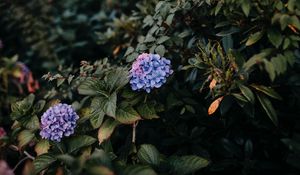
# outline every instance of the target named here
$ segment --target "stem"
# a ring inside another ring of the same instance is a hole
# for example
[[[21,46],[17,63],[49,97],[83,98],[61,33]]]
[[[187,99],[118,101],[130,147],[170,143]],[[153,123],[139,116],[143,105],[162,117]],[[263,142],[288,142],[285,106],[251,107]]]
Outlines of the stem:
[[[24,154],[27,156],[25,157],[19,161],[13,169],[14,172],[22,162],[23,163],[25,160],[29,159],[34,160],[35,158],[27,152],[25,151],[24,150]]]
[[[131,127],[133,127],[132,134],[132,143],[135,144],[136,138],[136,126],[138,125],[138,121],[132,124],[134,125]]]
[[[21,159],[13,169],[14,172],[20,164],[26,160],[30,158],[28,157],[23,157],[25,158]]]
[[[146,94],[143,102],[146,103],[146,102],[148,95],[149,94]]]

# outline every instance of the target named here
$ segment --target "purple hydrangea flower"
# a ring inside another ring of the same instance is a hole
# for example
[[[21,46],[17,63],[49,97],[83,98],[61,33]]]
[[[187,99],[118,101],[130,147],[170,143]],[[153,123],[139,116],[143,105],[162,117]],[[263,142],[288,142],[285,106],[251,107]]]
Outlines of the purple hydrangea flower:
[[[76,122],[79,118],[79,117],[71,106],[71,105],[60,103],[56,105],[51,107],[42,115],[41,120],[41,126],[42,130],[40,132],[40,136],[41,134],[42,138],[47,139],[54,141],[60,142],[63,136],[69,136],[74,133],[74,129],[76,126]]]
[[[143,89],[144,90],[148,93],[150,93],[151,89],[161,87],[165,82],[166,84],[167,77],[169,77],[173,72],[170,67],[170,60],[167,59],[163,57],[161,57],[157,54],[150,54],[144,53],[138,56],[138,57],[132,65],[132,67],[130,71],[130,80],[131,88],[134,90],[139,90]]]

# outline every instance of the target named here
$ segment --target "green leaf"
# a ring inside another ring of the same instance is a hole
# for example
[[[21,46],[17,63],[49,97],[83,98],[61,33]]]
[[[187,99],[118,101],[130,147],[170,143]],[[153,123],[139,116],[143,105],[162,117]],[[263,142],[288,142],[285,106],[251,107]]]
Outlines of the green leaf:
[[[41,112],[43,109],[46,103],[46,101],[44,100],[40,100],[33,106],[33,110],[37,113]]]
[[[34,115],[32,116],[31,116],[25,120],[22,120],[21,118],[20,122],[26,127],[26,129],[32,130],[36,130],[40,128],[40,125],[39,120],[37,116],[38,115]]]
[[[250,13],[251,5],[250,1],[248,0],[242,0],[241,5],[241,7],[245,15],[248,17],[249,13]]]
[[[99,128],[103,121],[105,114],[103,110],[104,109],[99,108],[98,104],[98,100],[94,100],[96,99],[94,98],[91,103],[90,121],[90,122],[94,129]]]
[[[289,38],[285,38],[283,44],[283,48],[284,50],[288,48],[289,47],[291,42]]]
[[[107,115],[115,118],[116,114],[116,110],[117,96],[115,92],[108,97],[94,97],[93,101],[92,99],[93,108],[92,106],[93,111],[98,108],[99,110],[103,110],[103,112]]]
[[[244,103],[247,103],[248,101],[245,96],[244,96],[240,94],[234,93],[230,94],[232,95],[238,100]]]
[[[280,48],[279,47],[281,44],[283,40],[283,38],[280,32],[276,29],[270,29],[267,34],[269,40],[276,48]]]
[[[142,104],[137,107],[138,112],[142,117],[146,119],[150,119],[159,118],[159,116],[157,116],[154,105],[145,103]]]
[[[35,174],[37,174],[43,170],[47,168],[53,163],[56,161],[56,158],[55,158],[49,154],[43,154],[35,158],[35,160],[33,162],[34,167],[35,171]]]
[[[128,56],[130,54],[134,51],[134,48],[132,47],[128,47],[124,55],[124,57]]]
[[[158,166],[160,162],[159,159],[159,153],[157,149],[152,145],[148,144],[143,144],[140,149],[139,149],[137,154],[138,158],[142,163]]]
[[[218,14],[220,10],[223,5],[223,1],[218,1],[217,6],[215,8],[215,13],[214,13],[216,17],[217,15]]]
[[[257,96],[263,108],[271,120],[274,124],[275,125],[277,126],[278,123],[277,114],[270,101],[264,94],[258,93],[257,92]]]
[[[161,44],[170,39],[170,37],[166,36],[162,36],[157,40],[157,44]]]
[[[26,114],[31,108],[33,104],[35,97],[35,95],[34,94],[30,94],[30,95],[23,99],[24,100],[18,101],[16,102],[11,105],[11,109],[12,113],[11,114],[11,118],[14,120],[18,119]]]
[[[62,155],[58,155],[56,156],[57,160],[61,161],[67,165],[71,167],[74,167],[74,164],[76,167],[76,159],[70,155],[68,154],[60,154]]]
[[[272,49],[266,49],[262,51],[261,52],[261,53],[253,55],[243,66],[247,72],[253,65],[254,65],[258,63],[262,62],[262,60],[268,56],[270,53],[271,55]]]
[[[144,165],[130,165],[132,166],[128,166],[123,170],[122,174],[125,175],[157,175],[157,174],[151,167]]]
[[[24,130],[20,132],[18,136],[19,146],[20,147],[22,147],[26,145],[32,141],[35,135],[30,131],[28,130]]]
[[[91,145],[92,144],[96,141],[96,139],[90,136],[85,135],[81,135],[79,136],[75,136],[69,139],[67,143],[68,145],[68,152],[70,152],[70,153],[82,147]]]
[[[250,35],[246,43],[246,46],[249,46],[254,44],[258,41],[260,40],[263,35],[263,33],[264,32],[260,31],[258,32],[257,32],[253,34]]]
[[[275,99],[282,100],[282,97],[273,89],[272,88],[261,85],[258,85],[252,84],[249,86],[251,86],[256,89],[256,90],[261,92],[270,97]]]
[[[120,123],[110,118],[106,120],[101,126],[98,131],[98,139],[100,145],[103,141],[104,141],[108,139],[110,137],[114,130],[119,124]]]
[[[165,48],[164,45],[160,45],[155,48],[155,52],[161,56],[164,56],[165,52]]]
[[[170,158],[169,162],[172,168],[174,174],[183,175],[193,173],[200,169],[205,167],[209,165],[209,161],[208,160],[198,156],[192,155],[188,156],[184,156],[180,157],[175,156],[171,157]]]
[[[284,30],[290,22],[290,16],[286,14],[282,14],[280,17],[279,22],[281,26],[281,30]]]
[[[87,79],[79,85],[78,89],[78,93],[82,95],[91,95],[89,96],[97,95],[101,95],[107,97],[110,95],[106,92],[106,88],[107,88],[104,82],[100,80],[91,79]]]
[[[230,29],[226,30],[224,30],[216,34],[216,36],[221,36],[221,37],[233,34],[238,32],[241,30],[239,28],[231,27]]]
[[[121,68],[117,68],[110,71],[105,78],[106,83],[109,89],[109,92],[116,91],[124,87],[129,81],[129,71],[128,73],[127,69]]]
[[[275,81],[274,80],[276,76],[276,74],[273,64],[269,61],[265,59],[264,58],[263,62],[264,60],[265,68],[271,80],[271,81]]]
[[[35,146],[35,153],[36,151],[37,155],[41,155],[45,153],[47,153],[50,148],[50,144],[48,140],[45,140],[43,139],[39,141]]]
[[[141,118],[137,112],[130,106],[126,107],[122,107],[124,108],[119,107],[117,110],[116,115],[116,121],[117,119],[120,123],[127,124],[132,124],[141,119]]]
[[[243,85],[239,85],[239,87],[241,91],[241,93],[245,96],[247,100],[253,104],[255,100],[255,98],[253,92],[247,87]]]

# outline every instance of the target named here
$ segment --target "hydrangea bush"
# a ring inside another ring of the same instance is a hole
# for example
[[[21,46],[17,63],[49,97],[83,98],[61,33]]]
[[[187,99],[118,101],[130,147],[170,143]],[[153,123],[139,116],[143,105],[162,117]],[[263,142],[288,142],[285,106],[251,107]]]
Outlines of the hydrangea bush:
[[[73,0],[66,0],[62,2],[50,1],[31,0],[24,2],[0,1],[0,37],[4,47],[0,49],[0,92],[4,94],[0,96],[0,160],[6,172],[17,174],[49,174],[142,175],[170,174],[174,175],[197,174],[276,174],[289,175],[298,173],[300,156],[299,147],[299,87],[299,36],[300,26],[299,17],[300,1],[292,0],[279,1],[275,0],[245,0],[241,1],[189,0],[172,1],[142,0],[120,1],[98,1],[88,0],[77,3]],[[13,173],[6,163],[13,167]],[[13,55],[18,52],[19,58]]]

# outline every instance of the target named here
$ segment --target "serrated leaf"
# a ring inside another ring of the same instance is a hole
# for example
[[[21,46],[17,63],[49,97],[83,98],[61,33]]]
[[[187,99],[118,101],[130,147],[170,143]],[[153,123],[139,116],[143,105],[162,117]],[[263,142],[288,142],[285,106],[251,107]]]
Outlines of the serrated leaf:
[[[106,92],[106,88],[107,88],[104,82],[100,80],[88,79],[87,79],[79,85],[78,89],[78,93],[82,95],[91,95],[89,96],[98,95],[102,95],[106,97],[108,97],[109,94]]]
[[[271,120],[274,124],[276,127],[278,123],[277,114],[270,101],[266,96],[260,93],[257,93],[257,96],[263,108]]]
[[[147,119],[152,119],[159,118],[159,116],[157,116],[154,106],[155,105],[144,103],[140,105],[137,108],[138,113],[144,118]]]
[[[275,99],[282,100],[282,97],[273,89],[272,88],[261,85],[257,85],[251,84],[253,85],[249,85],[251,86],[257,90],[265,94],[266,95]]]
[[[101,126],[98,131],[98,139],[100,145],[103,141],[104,141],[108,139],[110,137],[114,130],[119,124],[120,123],[110,118],[106,120]]]
[[[35,95],[34,94],[30,94],[30,95],[23,99],[24,100],[18,101],[16,102],[11,105],[11,112],[12,110],[11,117],[14,121],[15,120],[21,117],[27,113],[29,111],[33,104],[35,97]]]
[[[34,104],[33,109],[36,113],[38,113],[42,111],[46,103],[46,101],[44,100],[39,100],[38,102]]]
[[[36,130],[40,128],[40,125],[39,120],[37,116],[38,115],[32,115],[34,116],[29,116],[29,118],[20,119],[20,123],[22,123],[23,127],[24,125],[26,129],[32,130]]]
[[[50,144],[48,140],[45,140],[43,139],[41,140],[36,144],[34,149],[38,156],[48,152],[48,151],[50,148]]]
[[[25,146],[26,145],[31,142],[34,137],[34,135],[31,131],[27,130],[24,130],[20,132],[18,136],[18,142],[19,140],[18,146],[21,147]]]
[[[246,97],[247,100],[253,104],[255,100],[255,98],[253,92],[247,87],[243,85],[239,85],[239,89],[240,89],[242,94]]]
[[[257,32],[253,34],[250,35],[246,43],[246,46],[249,46],[254,44],[259,40],[260,40],[263,35],[263,33],[264,32],[260,31],[258,32]]]
[[[90,136],[85,135],[81,135],[79,136],[75,136],[69,139],[67,145],[68,143],[68,152],[70,152],[70,153],[82,147],[91,145],[92,144],[96,141],[96,139]]]
[[[132,107],[128,106],[129,107],[122,107],[124,108],[119,107],[116,112],[116,121],[117,119],[120,123],[127,124],[132,124],[141,119],[141,117],[139,115]]]
[[[94,109],[98,108],[99,110],[103,110],[103,112],[107,115],[115,118],[116,114],[116,110],[117,98],[117,96],[115,92],[114,93],[107,97],[95,97],[92,102],[93,106],[94,106],[93,109],[96,108]]]
[[[128,166],[123,170],[122,174],[125,175],[157,175],[157,174],[150,166],[142,165],[130,165],[132,166]]]
[[[169,159],[169,162],[172,168],[172,172],[175,174],[182,175],[193,173],[200,169],[205,167],[209,165],[209,161],[208,160],[198,156],[192,155],[188,156],[184,156],[180,157],[174,156]]]
[[[43,154],[39,156],[37,156],[33,162],[34,167],[35,171],[35,174],[37,174],[43,170],[47,168],[53,163],[56,161],[56,158],[55,158],[49,154],[45,153],[47,154]]]
[[[109,89],[109,92],[116,91],[120,89],[126,85],[129,81],[129,71],[128,73],[127,69],[121,68],[117,68],[110,71],[109,72],[105,78],[106,83]]]
[[[276,48],[280,48],[279,47],[281,44],[283,40],[283,38],[280,32],[276,29],[270,29],[267,34],[269,40]]]
[[[152,145],[148,144],[143,144],[138,151],[137,155],[139,160],[143,163],[153,165],[158,166],[160,161],[159,160],[159,153],[157,149]]]

